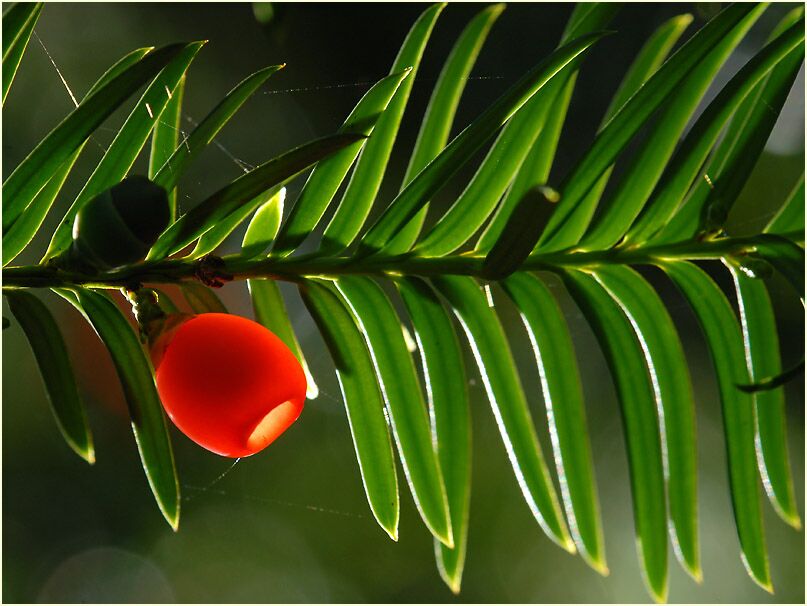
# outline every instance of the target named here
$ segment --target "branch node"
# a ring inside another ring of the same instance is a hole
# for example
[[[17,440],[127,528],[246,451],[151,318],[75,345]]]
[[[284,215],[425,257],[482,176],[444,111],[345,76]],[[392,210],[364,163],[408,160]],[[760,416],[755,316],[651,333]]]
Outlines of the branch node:
[[[222,258],[209,253],[198,260],[193,276],[208,287],[216,288],[220,288],[227,282],[233,280],[233,275],[224,271],[226,265]]]

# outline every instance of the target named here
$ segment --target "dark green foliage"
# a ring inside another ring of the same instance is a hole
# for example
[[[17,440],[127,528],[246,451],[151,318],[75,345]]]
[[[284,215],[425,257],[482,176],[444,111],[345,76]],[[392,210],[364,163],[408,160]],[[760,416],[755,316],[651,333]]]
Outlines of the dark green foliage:
[[[68,445],[80,456],[90,463],[94,463],[95,457],[92,439],[83,405],[80,399],[66,345],[56,322],[46,306],[38,299],[28,292],[13,292],[5,293],[9,307],[25,333],[36,357],[54,415],[60,430]],[[9,320],[4,319],[4,329]]]
[[[171,218],[171,206],[164,189],[143,176],[131,176],[96,196],[81,208],[77,214],[73,228],[73,242],[70,251],[75,261],[97,268],[106,269],[142,261],[157,238],[169,225]]]

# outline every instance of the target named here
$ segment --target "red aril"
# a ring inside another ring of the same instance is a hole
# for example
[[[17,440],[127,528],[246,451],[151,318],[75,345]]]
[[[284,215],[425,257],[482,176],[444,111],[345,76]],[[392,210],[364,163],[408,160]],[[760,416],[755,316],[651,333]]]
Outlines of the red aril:
[[[208,313],[199,315],[179,317],[177,323],[163,332],[152,347],[158,391],[168,416],[185,435],[201,446],[222,456],[241,457],[252,455],[269,445],[297,419],[303,409],[306,391],[306,379],[300,363],[280,338],[263,326],[251,320],[230,314]]]

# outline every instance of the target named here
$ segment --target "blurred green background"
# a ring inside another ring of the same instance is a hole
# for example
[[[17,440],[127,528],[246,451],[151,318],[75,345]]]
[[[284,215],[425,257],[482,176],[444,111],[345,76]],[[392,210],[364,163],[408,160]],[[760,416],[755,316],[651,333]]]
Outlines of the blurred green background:
[[[468,557],[461,596],[454,597],[441,581],[434,563],[432,542],[403,483],[400,542],[392,543],[374,521],[366,505],[348,427],[330,359],[294,289],[283,285],[291,316],[323,394],[307,405],[299,421],[265,452],[240,462],[206,491],[233,463],[204,451],[171,428],[184,497],[180,531],[175,535],[161,518],[143,476],[116,377],[108,355],[78,314],[53,295],[42,292],[65,332],[94,430],[98,462],[90,468],[65,447],[52,420],[33,357],[16,322],[2,334],[3,602],[646,602],[636,554],[627,468],[618,403],[594,336],[557,281],[551,282],[567,314],[581,365],[611,576],[604,578],[549,542],[521,497],[472,359],[468,357],[473,428],[473,479]],[[270,19],[258,22],[251,4],[47,4],[3,110],[3,169],[4,177],[73,106],[48,54],[79,98],[109,64],[133,48],[194,39],[210,40],[189,71],[184,110],[186,128],[202,118],[233,85],[257,68],[288,62],[222,132],[181,184],[180,201],[185,209],[242,172],[239,162],[254,165],[304,141],[334,132],[368,86],[386,74],[399,46],[424,4],[276,4]],[[673,287],[658,275],[645,271],[664,297],[683,336],[697,398],[704,584],[697,587],[671,557],[671,602],[804,602],[804,533],[791,530],[764,504],[775,596],[760,590],[744,572],[731,512],[718,395],[708,355],[691,312]],[[686,37],[705,21],[694,4],[628,4],[611,25],[619,33],[600,42],[583,67],[552,175],[561,177],[590,142],[619,79],[650,32],[670,16],[691,11],[697,16]],[[469,82],[458,113],[455,132],[469,122],[526,69],[552,50],[572,9],[572,4],[514,4],[508,7],[494,27]],[[797,179],[804,164],[804,83],[802,70],[766,150],[730,220],[733,233],[747,233],[765,224]],[[381,199],[397,191],[429,95],[441,65],[462,27],[484,5],[450,4],[439,19],[416,82]],[[56,223],[129,110],[112,117],[87,148],[33,247],[14,263],[37,262]],[[546,455],[550,455],[540,386],[529,343],[513,308],[501,307]],[[786,367],[803,353],[803,308],[776,277],[770,286],[777,310]],[[804,512],[804,386],[802,378],[787,387],[788,434],[800,512]],[[766,12],[714,84],[719,87],[759,48],[779,18],[793,5],[775,4]],[[232,312],[252,316],[244,283],[226,285],[219,293]],[[466,183],[472,166],[436,200],[438,212]],[[725,272],[710,266],[711,273],[732,292]],[[231,252],[240,240],[241,230],[224,245]],[[288,200],[293,201],[303,182],[290,185]]]

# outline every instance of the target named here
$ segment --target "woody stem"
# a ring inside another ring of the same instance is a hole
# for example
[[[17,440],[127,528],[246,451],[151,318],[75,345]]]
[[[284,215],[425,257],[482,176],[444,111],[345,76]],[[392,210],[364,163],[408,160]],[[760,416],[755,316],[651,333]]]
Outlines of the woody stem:
[[[355,258],[348,256],[320,257],[315,253],[307,256],[248,258],[237,255],[223,257],[215,268],[224,281],[263,278],[297,281],[314,276],[334,277],[346,274],[359,274],[376,276],[414,275],[426,277],[450,274],[482,277],[484,257],[472,253],[431,258],[407,255]],[[593,267],[606,264],[637,265],[653,264],[666,260],[714,260],[732,256],[740,256],[754,251],[756,246],[771,237],[764,234],[751,237],[727,237],[704,241],[689,241],[652,247],[616,248],[605,251],[566,251],[532,254],[520,268],[529,271]],[[87,273],[43,265],[8,267],[2,270],[3,288],[59,288],[80,286],[96,288],[124,288],[134,284],[167,284],[198,279],[204,260],[182,258],[140,263],[107,271]]]

